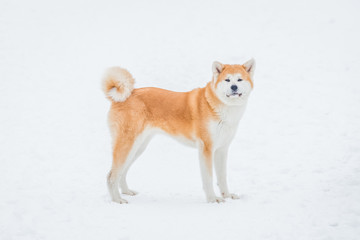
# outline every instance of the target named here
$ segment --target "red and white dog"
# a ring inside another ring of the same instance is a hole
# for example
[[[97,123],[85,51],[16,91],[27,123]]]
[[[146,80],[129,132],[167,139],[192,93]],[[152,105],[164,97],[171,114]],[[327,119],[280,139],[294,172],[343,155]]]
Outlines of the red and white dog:
[[[253,76],[256,62],[252,59],[241,65],[230,65],[214,62],[212,67],[213,79],[203,88],[198,88],[188,92],[175,92],[153,87],[134,89],[134,79],[128,71],[119,67],[112,67],[107,71],[102,83],[105,94],[112,102],[109,114],[109,124],[113,142],[113,158],[112,167],[107,178],[108,187],[112,200],[119,203],[128,203],[125,199],[121,198],[119,191],[119,184],[123,194],[133,195],[137,193],[129,189],[126,180],[127,173],[131,165],[143,152],[154,134],[161,132],[167,134],[188,145],[198,148],[203,186],[208,202],[223,202],[225,198],[238,199],[237,195],[229,192],[226,177],[226,165],[228,148],[235,134],[239,122],[244,112],[248,99],[253,87]],[[213,164],[217,175],[217,181],[222,197],[216,197],[213,186]]]

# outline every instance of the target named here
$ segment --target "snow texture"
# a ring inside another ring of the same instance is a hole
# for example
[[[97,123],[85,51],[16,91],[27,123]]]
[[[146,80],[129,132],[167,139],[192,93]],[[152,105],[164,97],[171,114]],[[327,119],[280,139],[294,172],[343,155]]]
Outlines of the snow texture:
[[[1,0],[0,6],[0,240],[45,239],[58,240],[69,239],[184,239],[357,240],[360,234],[360,33],[359,1],[171,1],[23,1]],[[225,63],[242,63],[252,57],[256,58],[255,87],[229,153],[228,174],[230,190],[241,195],[241,200],[228,200],[223,204],[207,204],[202,190],[197,152],[163,136],[156,137],[130,171],[128,181],[130,188],[139,191],[139,195],[133,197],[123,196],[131,202],[126,205],[111,203],[106,188],[106,175],[111,165],[110,137],[106,118],[110,103],[105,99],[100,86],[102,74],[107,67],[118,65],[127,68],[136,79],[135,87],[153,86],[178,91],[186,91],[205,85],[211,78],[211,64],[215,60]]]

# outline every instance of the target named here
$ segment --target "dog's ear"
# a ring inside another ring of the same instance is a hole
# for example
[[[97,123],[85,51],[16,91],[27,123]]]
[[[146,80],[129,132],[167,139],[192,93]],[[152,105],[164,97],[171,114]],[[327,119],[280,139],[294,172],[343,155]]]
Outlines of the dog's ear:
[[[212,66],[212,70],[214,75],[217,75],[221,73],[223,69],[223,64],[219,63],[221,62],[214,61]]]
[[[243,66],[245,69],[249,74],[252,79],[254,73],[256,64],[255,63],[255,58],[254,60],[253,58],[249,60],[243,64]]]

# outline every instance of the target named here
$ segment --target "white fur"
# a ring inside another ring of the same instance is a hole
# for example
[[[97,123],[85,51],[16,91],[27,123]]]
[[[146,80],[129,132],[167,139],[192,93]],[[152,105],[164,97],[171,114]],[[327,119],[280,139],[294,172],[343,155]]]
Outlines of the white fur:
[[[238,79],[242,78],[241,74],[230,74],[226,77],[231,80],[228,82],[224,81],[218,84],[216,90],[213,85],[216,95],[226,104],[219,111],[220,120],[212,120],[208,122],[207,127],[210,133],[213,145],[211,155],[217,177],[217,181],[222,197],[217,197],[214,190],[213,183],[213,169],[208,169],[207,160],[203,152],[204,145],[200,139],[189,139],[179,136],[170,136],[182,143],[189,146],[196,146],[199,150],[199,158],[203,187],[208,202],[223,202],[225,198],[229,198],[238,199],[238,195],[230,193],[227,184],[227,175],[226,168],[228,148],[235,135],[239,122],[243,115],[245,110],[248,98],[252,89],[250,83],[244,80],[239,82]],[[126,176],[128,170],[132,164],[141,154],[145,149],[154,134],[159,133],[166,133],[160,129],[148,127],[137,137],[133,146],[124,163],[115,175],[110,173],[108,179],[108,185],[113,201],[121,203],[127,203],[127,201],[121,198],[118,188],[119,184],[123,194],[136,195],[135,191],[129,189],[126,182]],[[238,92],[243,94],[239,97],[234,96],[228,97],[231,85],[237,85]],[[215,62],[213,65],[214,79],[216,79],[219,71],[223,68],[221,63]],[[248,65],[250,72],[255,63],[252,59]],[[118,99],[117,92],[108,91]]]
[[[217,181],[222,197],[217,197],[213,187],[213,182],[212,169],[208,169],[205,163],[206,159],[203,153],[203,143],[198,139],[188,139],[184,137],[171,135],[157,128],[148,127],[137,137],[131,150],[124,164],[113,179],[108,178],[108,187],[113,201],[120,203],[127,203],[127,200],[121,198],[118,188],[119,186],[121,189],[123,194],[132,195],[138,194],[137,192],[129,189],[126,180],[127,173],[132,164],[143,152],[154,135],[159,133],[167,135],[188,146],[197,147],[199,150],[199,160],[204,192],[208,202],[223,202],[225,198],[230,197],[234,199],[239,197],[235,194],[231,194],[228,189],[227,183],[226,170],[227,152],[230,144],[235,135],[239,121],[244,113],[246,105],[245,104],[238,106],[224,106],[220,113],[220,121],[210,121],[207,126],[211,135],[213,146],[213,159],[215,171],[217,175]]]
[[[109,96],[116,102],[122,102],[124,101],[130,96],[131,92],[129,88],[124,88],[126,89],[124,93],[119,93],[116,88],[112,88],[108,93],[108,97]]]
[[[138,194],[137,192],[129,189],[126,180],[127,173],[132,164],[141,154],[146,148],[149,142],[156,131],[156,129],[146,128],[136,139],[131,150],[130,151],[125,161],[125,164],[122,165],[120,169],[116,169],[117,172],[110,172],[108,176],[108,180],[107,180],[109,192],[114,202],[123,203],[127,203],[127,201],[121,198],[119,191],[119,185],[121,189],[123,194],[132,195]]]
[[[253,58],[249,60],[245,63],[243,65],[248,73],[250,74],[251,78],[253,78],[254,72],[255,71],[256,63],[254,59]]]
[[[215,170],[217,177],[217,181],[219,189],[221,193],[224,198],[230,197],[234,199],[239,197],[235,194],[231,194],[228,189],[226,171],[227,154],[229,146],[231,142],[234,137],[240,120],[246,108],[246,104],[238,106],[227,106],[223,107],[220,113],[220,121],[209,121],[208,127],[210,131],[213,144],[213,161]],[[200,155],[200,164],[204,189],[208,202],[222,202],[219,198],[215,196],[212,182],[213,182],[212,172],[205,168],[201,154]]]
[[[214,76],[213,87],[213,88],[219,99],[227,105],[242,105],[246,104],[247,99],[252,89],[251,85],[249,81],[243,80],[239,82],[238,79],[242,79],[242,77],[240,73],[236,74],[229,74],[225,77],[231,81],[229,82],[228,82],[224,80],[218,83],[216,88],[214,87],[216,79]],[[230,95],[234,92],[230,89],[232,85],[236,85],[238,87],[237,92],[243,94],[240,96],[232,96]]]
[[[223,68],[223,64],[219,63],[221,62],[214,61],[212,66],[212,70],[214,75],[218,75],[222,70]]]
[[[120,187],[123,194],[131,195],[135,195],[138,193],[134,190],[130,190],[127,184],[126,179],[127,173],[129,169],[134,162],[143,152],[152,138],[156,134],[164,134],[170,136],[176,140],[188,146],[196,147],[196,143],[195,140],[190,140],[183,137],[170,135],[162,130],[157,128],[147,127],[136,139],[129,154],[128,155],[124,165],[121,168],[112,180],[109,175],[108,180],[108,186],[110,194],[114,202],[123,203],[127,203],[126,199],[122,199],[119,192],[118,187]]]
[[[240,120],[243,115],[246,108],[245,101],[244,104],[239,106],[227,106],[223,107],[220,113],[221,121],[210,121],[208,126],[212,137],[213,143],[215,149],[226,147],[229,145],[234,137]]]
[[[134,88],[134,80],[132,76],[127,70],[120,67],[110,67],[105,73],[102,83],[105,94],[110,97],[113,101],[118,102],[122,102],[126,100],[131,94]],[[107,85],[108,85],[113,82],[110,81],[114,81],[115,85],[111,89],[107,91]],[[120,93],[117,88],[117,87],[121,89],[123,90]]]
[[[224,200],[223,198],[219,197],[216,196],[214,190],[213,186],[212,169],[208,169],[207,165],[206,164],[206,159],[204,155],[203,156],[202,146],[200,146],[199,151],[199,157],[201,174],[203,185],[203,189],[205,193],[207,201],[210,202],[223,202]]]

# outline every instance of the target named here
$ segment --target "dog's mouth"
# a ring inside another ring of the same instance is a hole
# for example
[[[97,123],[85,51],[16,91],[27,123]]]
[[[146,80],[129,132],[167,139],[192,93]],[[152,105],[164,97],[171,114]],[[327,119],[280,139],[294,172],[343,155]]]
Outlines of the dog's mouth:
[[[228,96],[228,94],[225,96],[230,97],[241,97],[242,95],[242,93],[234,93],[230,94]]]

